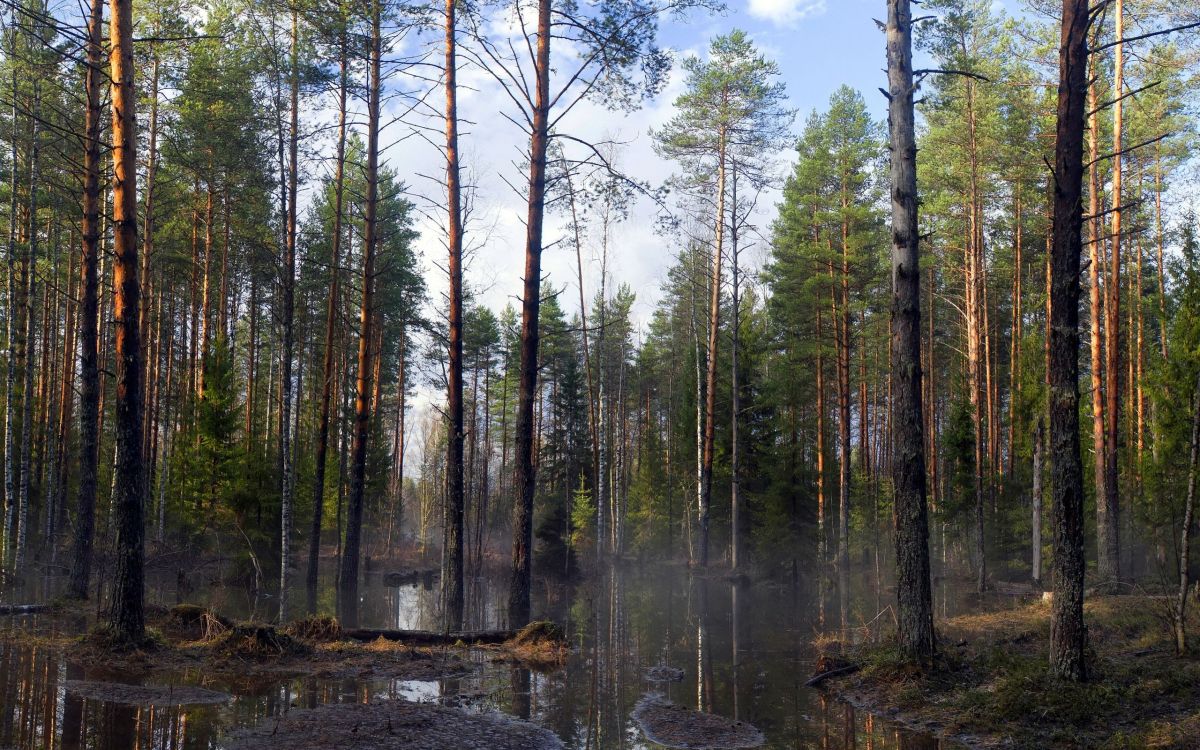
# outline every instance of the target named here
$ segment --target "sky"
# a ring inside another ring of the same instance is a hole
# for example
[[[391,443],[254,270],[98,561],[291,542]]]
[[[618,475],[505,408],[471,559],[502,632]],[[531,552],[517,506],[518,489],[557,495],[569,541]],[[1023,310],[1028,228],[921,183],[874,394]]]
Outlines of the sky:
[[[590,140],[615,139],[623,144],[618,157],[622,169],[655,185],[669,178],[677,167],[654,153],[650,131],[663,125],[673,114],[672,103],[683,87],[678,63],[684,56],[704,53],[711,38],[737,27],[748,32],[761,52],[778,63],[791,108],[798,111],[793,129],[797,134],[808,112],[824,107],[833,91],[844,83],[861,90],[874,115],[882,120],[887,108],[878,87],[886,84],[884,39],[872,18],[885,14],[882,0],[733,0],[723,15],[699,13],[680,21],[669,20],[660,27],[659,44],[672,50],[677,61],[664,91],[633,113],[613,113],[590,102],[570,113],[560,129]],[[481,302],[498,311],[508,302],[519,308],[523,269],[525,200],[509,184],[524,190],[519,162],[527,137],[496,113],[513,109],[489,75],[464,63],[460,67],[463,160],[468,180],[476,185],[476,203],[468,233],[467,283]],[[633,312],[637,323],[644,326],[660,298],[659,290],[677,248],[654,231],[653,206],[643,201],[619,229],[610,249],[610,289],[623,282],[630,286],[638,298]],[[564,293],[564,307],[570,312],[577,308],[578,291],[573,246],[551,243],[566,235],[563,218],[548,216],[542,276]],[[445,288],[443,231],[440,212],[430,204],[428,217],[421,222],[421,250],[434,303],[441,308]],[[402,175],[442,175],[445,167],[436,148],[407,139],[387,149],[383,158]],[[585,292],[589,301],[599,287],[597,249],[590,242],[591,268],[585,255]],[[774,213],[778,190],[761,199],[757,223],[765,232]],[[427,179],[411,177],[411,186],[416,193],[436,194],[437,186]],[[753,269],[765,259],[765,248],[753,247],[748,250],[745,263]],[[778,155],[778,171],[782,177],[792,158],[790,151]]]
[[[673,51],[675,61],[669,81],[660,94],[632,113],[614,112],[589,102],[572,111],[559,130],[592,141],[609,139],[622,142],[617,165],[637,179],[661,185],[677,168],[654,152],[651,131],[664,125],[673,115],[673,102],[683,89],[679,62],[688,55],[704,55],[710,39],[738,27],[748,33],[759,50],[778,64],[790,107],[797,112],[792,130],[797,136],[806,117],[813,109],[824,109],[832,93],[844,83],[861,91],[874,117],[884,120],[887,103],[878,88],[886,85],[884,37],[873,19],[887,15],[884,0],[730,0],[725,14],[699,13],[682,20],[666,20],[659,29],[659,44]],[[466,229],[467,256],[465,282],[477,301],[498,312],[508,303],[519,311],[524,269],[525,174],[521,166],[528,136],[498,113],[514,111],[511,103],[489,75],[460,58],[459,79],[460,148],[465,182],[475,186],[474,203]],[[423,208],[418,245],[426,271],[433,315],[444,315],[446,289],[444,211],[431,198],[440,199],[441,187],[430,178],[444,176],[444,155],[431,143],[406,136],[405,126],[394,122],[382,136],[384,162],[407,180],[415,200]],[[645,201],[635,206],[610,243],[608,290],[627,283],[637,297],[632,312],[638,335],[645,330],[662,295],[661,289],[678,246],[655,231],[654,207]],[[546,217],[542,275],[560,294],[560,302],[569,317],[578,309],[578,279],[573,245],[557,241],[567,237],[564,217],[551,214]],[[588,241],[584,257],[584,292],[590,304],[599,287],[599,255],[596,241]],[[428,415],[443,395],[429,381],[415,384],[414,413]],[[761,196],[753,223],[766,236],[779,198],[778,187]],[[743,250],[741,261],[750,276],[765,263],[768,250],[761,241]],[[780,183],[795,159],[790,148],[776,156]],[[385,109],[397,116],[406,103],[398,97],[385,101]],[[427,138],[438,140],[440,123],[431,118]],[[501,22],[493,21],[493,34],[505,29]],[[419,435],[419,418],[408,422]],[[440,93],[431,104],[441,107]]]

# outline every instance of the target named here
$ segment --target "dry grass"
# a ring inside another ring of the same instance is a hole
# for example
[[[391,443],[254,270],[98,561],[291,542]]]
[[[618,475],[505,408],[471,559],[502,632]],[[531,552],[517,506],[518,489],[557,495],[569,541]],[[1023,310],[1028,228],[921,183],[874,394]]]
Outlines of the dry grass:
[[[326,642],[340,640],[342,631],[339,621],[335,618],[330,616],[311,616],[291,622],[284,630],[285,633],[295,638],[311,642]]]
[[[1065,683],[1048,676],[1049,606],[1040,602],[1015,609],[961,616],[938,624],[940,652],[936,671],[922,676],[901,660],[893,647],[863,646],[850,654],[864,666],[858,675],[830,682],[831,687],[855,703],[879,710],[898,710],[900,718],[913,726],[956,737],[975,747],[1070,748],[1200,748],[1200,735],[1185,728],[1200,728],[1200,661],[1175,656],[1162,600],[1146,596],[1093,597],[1084,608],[1089,631],[1092,681],[1082,684]],[[1192,616],[1191,632],[1200,634],[1200,617]]]

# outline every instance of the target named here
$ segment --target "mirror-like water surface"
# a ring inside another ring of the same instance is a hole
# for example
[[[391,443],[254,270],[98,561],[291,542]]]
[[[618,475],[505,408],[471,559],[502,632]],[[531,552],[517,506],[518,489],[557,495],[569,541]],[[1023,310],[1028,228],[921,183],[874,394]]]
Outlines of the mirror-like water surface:
[[[698,578],[677,567],[659,566],[613,573],[573,587],[553,585],[542,591],[542,612],[565,625],[573,651],[565,667],[541,674],[472,656],[476,670],[466,676],[431,681],[284,679],[216,679],[190,671],[171,675],[170,681],[226,691],[235,699],[221,706],[130,706],[79,697],[64,690],[64,681],[82,679],[139,682],[127,675],[105,673],[30,643],[0,647],[0,748],[136,748],[150,750],[220,748],[229,731],[261,722],[294,708],[326,703],[397,698],[440,702],[476,710],[499,710],[551,728],[571,750],[652,748],[629,716],[641,695],[657,690],[675,703],[750,722],[765,732],[768,748],[835,748],[942,747],[936,740],[909,733],[804,686],[815,660],[810,642],[821,629],[821,609],[807,584],[735,583],[719,578]],[[437,581],[387,588],[375,573],[363,591],[363,625],[371,627],[437,628]],[[496,627],[504,598],[504,584],[485,578],[472,582],[473,627]],[[244,614],[270,607],[228,591],[210,591],[208,597]],[[679,681],[650,682],[647,670],[663,664],[683,672]],[[32,618],[12,618],[5,628],[30,627]]]

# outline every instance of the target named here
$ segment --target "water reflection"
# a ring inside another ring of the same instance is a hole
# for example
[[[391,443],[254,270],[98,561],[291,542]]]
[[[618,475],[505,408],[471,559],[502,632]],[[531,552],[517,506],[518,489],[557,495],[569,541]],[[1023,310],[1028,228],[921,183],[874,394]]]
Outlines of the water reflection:
[[[813,661],[810,644],[819,627],[819,606],[802,584],[747,583],[695,576],[680,568],[662,567],[651,570],[614,571],[542,599],[541,612],[563,623],[575,648],[565,668],[543,673],[477,659],[477,670],[468,676],[438,681],[297,679],[253,684],[192,673],[171,674],[169,681],[227,691],[235,697],[228,705],[171,707],[128,706],[82,698],[65,690],[66,680],[91,679],[134,682],[126,676],[105,674],[61,658],[36,645],[0,645],[0,748],[216,750],[230,730],[258,723],[291,710],[335,702],[364,702],[388,698],[442,702],[475,710],[499,710],[546,725],[572,750],[646,750],[649,746],[629,717],[636,703],[647,691],[657,691],[675,703],[747,721],[763,730],[770,748],[821,748],[828,750],[940,747],[930,738],[901,733],[893,726],[802,686]],[[371,580],[364,588],[363,622],[372,627],[429,629],[438,627],[437,583],[388,587]],[[472,596],[478,604],[470,627],[497,627],[504,609],[503,583],[483,578],[471,582]],[[681,680],[649,682],[647,672],[660,664],[682,671]],[[223,592],[221,601],[234,602],[234,594]],[[25,627],[28,617],[5,626]]]

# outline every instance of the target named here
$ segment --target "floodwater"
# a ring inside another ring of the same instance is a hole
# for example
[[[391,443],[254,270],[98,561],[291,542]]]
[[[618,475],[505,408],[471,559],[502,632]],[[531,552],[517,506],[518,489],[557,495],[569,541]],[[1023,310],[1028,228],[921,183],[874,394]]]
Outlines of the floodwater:
[[[155,683],[191,684],[228,692],[235,698],[225,705],[177,707],[129,706],[82,698],[64,691],[65,680],[88,679],[133,682],[126,676],[101,673],[66,661],[35,645],[0,646],[0,749],[200,750],[220,747],[228,731],[269,720],[295,707],[398,697],[508,713],[549,728],[572,750],[650,750],[661,746],[647,742],[629,715],[642,694],[656,690],[677,704],[750,722],[765,733],[768,748],[819,748],[823,750],[906,748],[949,748],[953,745],[908,732],[804,686],[814,663],[811,641],[823,629],[812,585],[804,582],[736,584],[719,577],[698,578],[675,566],[620,569],[580,584],[539,586],[537,611],[565,625],[574,649],[565,667],[546,673],[482,661],[470,676],[431,681],[290,679],[277,681],[212,680],[201,674],[183,672]],[[363,627],[438,629],[437,583],[384,587],[378,573],[371,573],[363,590]],[[504,584],[484,578],[470,583],[471,627],[497,627],[505,598]],[[203,598],[235,610],[270,612],[270,604],[228,591],[209,591]],[[659,664],[682,670],[682,680],[664,683],[647,682],[646,670]],[[876,600],[873,594],[856,603],[851,622],[866,623],[874,617]],[[2,628],[27,628],[33,616],[0,622]]]

